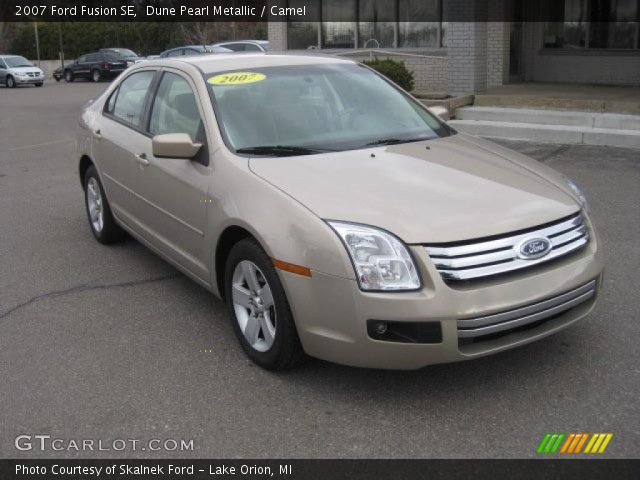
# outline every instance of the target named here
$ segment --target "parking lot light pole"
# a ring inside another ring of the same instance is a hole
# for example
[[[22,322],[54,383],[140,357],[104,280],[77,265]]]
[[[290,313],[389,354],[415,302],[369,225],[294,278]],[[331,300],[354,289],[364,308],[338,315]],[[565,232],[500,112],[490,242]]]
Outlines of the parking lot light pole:
[[[63,37],[62,32],[61,23],[58,23],[58,27],[59,45],[59,52],[61,63],[61,67],[64,72],[64,56],[63,41]]]
[[[38,67],[42,66],[41,65],[40,54],[39,43],[39,39],[37,22],[34,21],[34,28],[35,36],[36,48]]]

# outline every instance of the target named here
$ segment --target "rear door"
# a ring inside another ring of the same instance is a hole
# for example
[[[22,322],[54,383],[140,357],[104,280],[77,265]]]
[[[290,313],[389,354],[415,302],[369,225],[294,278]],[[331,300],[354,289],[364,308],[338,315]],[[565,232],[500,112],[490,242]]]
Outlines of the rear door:
[[[0,82],[3,83],[5,82],[6,78],[7,71],[7,67],[3,59],[1,57],[0,60]]]
[[[140,220],[151,242],[178,263],[203,279],[208,279],[207,256],[209,249],[204,248],[204,236],[206,228],[206,202],[211,172],[209,165],[208,141],[199,99],[192,79],[187,75],[176,70],[167,69],[162,74],[150,104],[147,132],[149,136],[172,133],[187,133],[193,142],[202,144],[201,150],[194,159],[158,158],[153,155],[150,144],[143,152],[148,163],[140,168],[136,177],[135,191],[142,198]]]
[[[100,61],[101,59],[101,55],[96,53],[91,54],[87,54],[84,61],[79,63],[79,68],[78,72],[75,76],[80,76],[84,78],[90,78],[92,69],[95,68],[99,68]]]
[[[127,76],[112,93],[105,104],[100,129],[93,131],[93,153],[100,170],[101,176],[113,214],[134,230],[140,230],[140,216],[144,210],[141,206],[141,200],[135,191],[135,181],[141,160],[136,154],[150,150],[152,140],[143,132],[142,121],[157,70],[149,69],[138,71]]]

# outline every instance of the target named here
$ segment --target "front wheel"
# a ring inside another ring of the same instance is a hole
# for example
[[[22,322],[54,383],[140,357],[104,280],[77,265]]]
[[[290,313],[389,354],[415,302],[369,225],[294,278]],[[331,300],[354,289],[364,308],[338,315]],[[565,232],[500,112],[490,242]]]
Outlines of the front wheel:
[[[247,355],[258,365],[268,370],[286,370],[299,365],[305,358],[299,339],[291,311],[283,288],[269,257],[254,239],[246,239],[237,243],[232,249],[227,260],[225,272],[225,284],[226,298],[235,333]]]
[[[15,88],[16,86],[16,82],[14,78],[13,77],[9,75],[6,79],[6,86],[9,88]]]
[[[116,243],[124,238],[124,231],[116,224],[95,167],[92,166],[87,169],[84,179],[85,201],[87,214],[91,230],[94,236],[100,243],[107,244]]]

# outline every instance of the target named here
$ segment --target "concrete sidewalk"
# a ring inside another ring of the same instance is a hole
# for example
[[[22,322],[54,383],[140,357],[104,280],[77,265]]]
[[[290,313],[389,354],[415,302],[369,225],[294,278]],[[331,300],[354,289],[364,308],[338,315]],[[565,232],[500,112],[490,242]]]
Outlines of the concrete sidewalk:
[[[526,108],[599,112],[630,114],[640,115],[640,86],[613,86],[591,85],[548,83],[533,83],[523,82],[489,88],[486,92],[475,96],[474,106],[518,108]]]

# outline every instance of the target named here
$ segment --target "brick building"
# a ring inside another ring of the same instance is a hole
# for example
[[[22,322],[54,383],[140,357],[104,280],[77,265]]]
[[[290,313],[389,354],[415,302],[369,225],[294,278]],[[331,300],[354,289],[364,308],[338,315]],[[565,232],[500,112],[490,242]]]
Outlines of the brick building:
[[[640,85],[640,0],[288,0],[291,6],[306,4],[316,19],[342,19],[346,21],[286,22],[269,22],[268,35],[271,50],[306,50],[311,49],[365,60],[371,56],[401,60],[414,72],[416,90],[429,91],[479,93],[490,87],[515,82],[553,82],[607,85]],[[537,13],[543,4],[550,10],[545,21],[538,21],[543,15]]]

